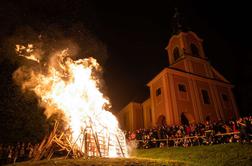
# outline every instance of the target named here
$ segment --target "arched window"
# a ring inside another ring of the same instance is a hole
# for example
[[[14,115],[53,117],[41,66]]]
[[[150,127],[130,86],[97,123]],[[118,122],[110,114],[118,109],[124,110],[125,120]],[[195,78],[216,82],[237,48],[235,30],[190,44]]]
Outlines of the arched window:
[[[191,44],[191,51],[193,56],[198,57],[199,57],[199,51],[196,45],[195,44]]]
[[[210,104],[210,98],[207,90],[201,90],[202,95],[203,99],[203,103],[206,104]]]
[[[180,55],[178,47],[175,47],[173,51],[174,62],[175,61],[180,57]]]

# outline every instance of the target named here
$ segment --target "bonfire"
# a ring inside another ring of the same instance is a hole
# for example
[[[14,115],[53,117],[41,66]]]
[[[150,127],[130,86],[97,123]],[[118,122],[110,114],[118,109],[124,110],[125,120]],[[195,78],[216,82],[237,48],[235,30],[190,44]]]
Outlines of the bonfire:
[[[100,71],[101,67],[94,58],[90,57],[91,58],[72,60],[67,49],[56,52],[47,62],[41,63],[40,56],[32,44],[25,45],[16,45],[16,54],[30,60],[37,64],[29,67],[25,66],[20,67],[13,75],[14,79],[18,82],[22,89],[32,91],[38,96],[40,104],[45,108],[45,114],[49,117],[53,114],[58,114],[62,115],[60,121],[56,121],[54,127],[49,135],[42,141],[34,158],[37,160],[45,158],[50,159],[55,154],[62,154],[66,157],[78,158],[83,157],[127,157],[128,153],[124,134],[118,126],[118,122],[115,116],[110,111],[106,110],[110,104],[108,98],[104,97],[100,90],[100,81],[96,74]]]

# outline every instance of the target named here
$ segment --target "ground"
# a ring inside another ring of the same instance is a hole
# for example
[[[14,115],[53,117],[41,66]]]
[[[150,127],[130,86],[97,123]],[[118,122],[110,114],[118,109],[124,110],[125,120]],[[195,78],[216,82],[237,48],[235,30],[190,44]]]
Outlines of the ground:
[[[65,160],[63,159],[59,159],[36,161],[30,161],[14,164],[17,166],[55,166],[59,165],[70,166],[158,166],[156,165],[165,166],[177,166],[192,165],[199,166],[197,165],[212,166],[229,166],[233,165],[238,166],[248,166],[252,165],[252,144],[245,144],[233,143],[231,144],[226,144],[203,146],[196,146],[187,148],[181,147],[158,148],[146,149],[141,149],[133,150],[130,158],[106,158],[80,159],[69,159]]]

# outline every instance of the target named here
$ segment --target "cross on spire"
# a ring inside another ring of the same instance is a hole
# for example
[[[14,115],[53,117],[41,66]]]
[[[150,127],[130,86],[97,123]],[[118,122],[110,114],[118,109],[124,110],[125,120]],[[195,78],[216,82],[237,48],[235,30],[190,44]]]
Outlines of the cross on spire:
[[[178,8],[175,8],[175,12],[172,19],[172,34],[177,34],[181,32],[181,31],[185,31],[185,28],[182,21],[183,21],[181,15],[178,10]]]

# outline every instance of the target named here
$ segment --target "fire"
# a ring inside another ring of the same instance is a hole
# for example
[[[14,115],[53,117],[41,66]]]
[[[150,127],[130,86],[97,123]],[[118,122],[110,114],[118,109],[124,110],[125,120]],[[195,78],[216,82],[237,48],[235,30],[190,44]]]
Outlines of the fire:
[[[91,57],[86,59],[72,60],[68,54],[68,50],[66,49],[55,54],[51,59],[50,63],[44,64],[48,69],[45,71],[30,69],[28,73],[29,77],[22,81],[22,89],[34,91],[39,98],[41,103],[47,110],[47,115],[51,115],[56,110],[61,112],[64,116],[65,125],[67,129],[70,129],[71,133],[70,140],[72,145],[76,147],[79,151],[84,152],[83,141],[84,138],[83,131],[90,132],[86,130],[91,126],[92,132],[97,134],[98,141],[109,146],[107,146],[108,153],[102,155],[105,157],[127,157],[128,155],[127,148],[123,149],[123,156],[117,152],[120,147],[122,151],[122,143],[126,147],[125,137],[123,137],[123,142],[119,142],[118,137],[124,135],[118,126],[118,122],[115,116],[109,111],[105,110],[106,106],[110,105],[109,100],[105,98],[99,89],[99,79],[96,78],[95,73],[100,71],[101,67],[95,59]],[[27,47],[19,45],[16,45],[16,51],[19,55],[36,62],[40,63],[38,56],[33,56],[33,45],[29,44]],[[24,75],[22,68],[14,73],[14,78],[18,79]],[[26,51],[26,55],[22,53]],[[102,140],[99,140],[100,136]]]
[[[35,61],[39,63],[40,61],[38,57],[38,54],[31,53],[34,52],[34,49],[32,44],[28,44],[27,46],[21,45],[16,45],[16,51],[18,54],[18,55],[26,58],[30,60]]]

